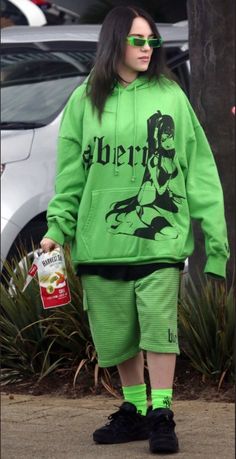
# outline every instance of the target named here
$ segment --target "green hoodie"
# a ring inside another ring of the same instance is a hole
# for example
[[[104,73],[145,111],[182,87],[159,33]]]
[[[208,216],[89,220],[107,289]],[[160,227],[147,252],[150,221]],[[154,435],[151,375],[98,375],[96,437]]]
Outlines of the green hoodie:
[[[226,263],[229,253],[221,185],[212,153],[202,128],[187,98],[178,85],[163,78],[157,82],[148,82],[142,75],[125,88],[117,83],[111,96],[107,99],[101,123],[92,107],[90,99],[86,95],[86,82],[74,91],[65,108],[59,134],[56,182],[56,192],[48,207],[48,231],[45,236],[62,245],[66,242],[71,242],[71,253],[75,268],[79,264],[143,264],[159,262],[173,263],[185,260],[193,252],[194,246],[191,219],[200,220],[205,237],[205,245],[207,260],[205,271],[224,276]]]

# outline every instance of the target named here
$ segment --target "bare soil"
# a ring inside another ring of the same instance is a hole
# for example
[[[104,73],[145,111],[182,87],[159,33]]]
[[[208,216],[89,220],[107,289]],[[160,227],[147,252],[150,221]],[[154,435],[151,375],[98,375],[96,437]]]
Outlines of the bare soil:
[[[94,373],[90,370],[81,371],[76,381],[75,387],[73,381],[76,369],[72,370],[61,369],[53,374],[46,377],[39,382],[34,378],[13,384],[9,384],[1,389],[7,394],[29,394],[37,396],[46,395],[57,396],[71,399],[80,398],[89,395],[99,395],[110,396],[111,394],[117,398],[121,398],[121,388],[117,372],[114,368],[111,372],[111,381],[110,388],[105,388],[101,381],[102,376],[105,384],[109,386],[109,382],[102,371],[100,371],[100,377],[96,386],[94,383]],[[198,400],[216,402],[234,402],[235,398],[234,383],[224,380],[219,388],[219,383],[203,378],[191,365],[188,360],[182,359],[177,359],[176,370],[174,384],[174,400]],[[147,391],[151,392],[149,386]]]

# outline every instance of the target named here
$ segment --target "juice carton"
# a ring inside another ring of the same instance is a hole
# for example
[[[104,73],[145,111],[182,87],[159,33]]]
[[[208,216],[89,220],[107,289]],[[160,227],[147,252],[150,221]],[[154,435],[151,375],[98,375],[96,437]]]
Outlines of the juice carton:
[[[45,253],[41,251],[35,253],[35,257],[32,265],[28,273],[23,290],[24,291],[37,272],[39,283],[40,291],[43,307],[45,309],[61,306],[67,304],[71,301],[71,297],[68,282],[64,256],[62,248],[60,247],[50,252]]]

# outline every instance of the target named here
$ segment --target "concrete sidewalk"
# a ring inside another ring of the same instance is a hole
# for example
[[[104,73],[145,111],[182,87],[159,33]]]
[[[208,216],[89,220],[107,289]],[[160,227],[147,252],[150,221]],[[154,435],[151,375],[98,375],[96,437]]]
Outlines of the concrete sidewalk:
[[[91,433],[106,422],[107,416],[118,409],[115,407],[120,405],[120,401],[102,396],[93,396],[80,399],[68,399],[60,397],[15,395],[11,399],[7,394],[2,394],[2,459],[115,459],[146,459],[155,456],[150,454],[148,448],[148,441],[135,442],[118,445],[97,445],[93,443]],[[176,401],[173,407],[177,424],[176,431],[179,437],[180,453],[177,455],[178,459],[234,459],[234,405],[230,403],[219,403],[199,401]],[[174,457],[168,455],[156,457]]]

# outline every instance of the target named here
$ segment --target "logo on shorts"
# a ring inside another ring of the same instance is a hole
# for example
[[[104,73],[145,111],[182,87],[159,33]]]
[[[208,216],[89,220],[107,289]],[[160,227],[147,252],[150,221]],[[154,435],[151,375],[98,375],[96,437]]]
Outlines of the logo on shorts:
[[[171,343],[176,343],[177,341],[177,336],[169,327],[168,332],[168,342]]]

